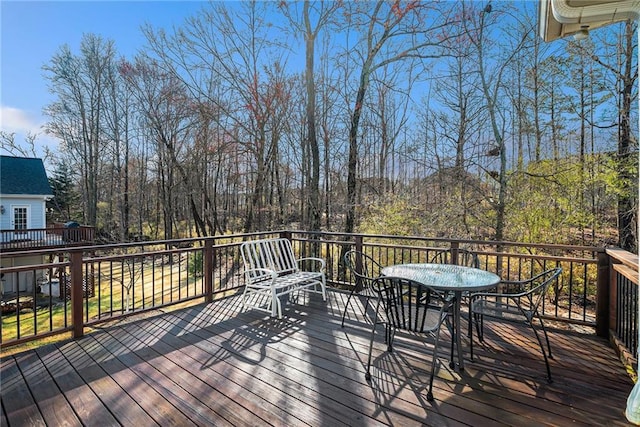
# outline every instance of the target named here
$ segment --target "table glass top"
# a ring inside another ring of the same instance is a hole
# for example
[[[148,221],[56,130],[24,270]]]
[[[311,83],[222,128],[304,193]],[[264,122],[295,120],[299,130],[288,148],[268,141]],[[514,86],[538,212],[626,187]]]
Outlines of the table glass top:
[[[496,274],[483,270],[469,267],[447,264],[401,264],[382,268],[382,274],[388,276],[399,277],[416,281],[430,287],[437,289],[443,289],[455,291],[474,291],[492,288],[499,283],[500,279]]]

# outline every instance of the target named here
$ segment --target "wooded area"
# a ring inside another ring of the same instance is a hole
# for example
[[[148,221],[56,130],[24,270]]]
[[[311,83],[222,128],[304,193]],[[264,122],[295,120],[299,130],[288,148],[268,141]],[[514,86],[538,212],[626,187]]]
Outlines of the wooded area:
[[[113,41],[87,33],[78,49],[63,45],[43,70],[57,101],[47,107],[47,131],[61,140],[60,149],[46,160],[56,165],[51,177],[55,192],[54,217],[97,226],[106,239],[166,238],[279,228],[294,225],[301,229],[355,231],[554,243],[613,244],[637,252],[638,138],[636,24],[629,22],[593,31],[589,40],[546,43],[538,36],[536,2],[302,2],[212,2],[173,31],[144,27],[147,43],[133,59],[120,56]],[[26,151],[9,134],[2,134],[2,148],[17,154]]]

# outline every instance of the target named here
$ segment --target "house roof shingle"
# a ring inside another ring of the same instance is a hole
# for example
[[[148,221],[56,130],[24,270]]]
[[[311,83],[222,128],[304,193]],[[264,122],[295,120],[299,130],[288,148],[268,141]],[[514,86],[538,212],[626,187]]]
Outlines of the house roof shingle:
[[[53,196],[52,190],[49,184],[43,162],[38,158],[27,158],[7,156],[0,156],[0,194],[7,195],[48,195]]]

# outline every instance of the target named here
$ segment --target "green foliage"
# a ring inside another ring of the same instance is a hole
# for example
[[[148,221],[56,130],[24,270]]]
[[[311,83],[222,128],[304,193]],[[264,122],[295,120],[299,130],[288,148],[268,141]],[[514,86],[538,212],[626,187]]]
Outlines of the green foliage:
[[[188,272],[190,277],[203,277],[203,267],[204,269],[203,260],[203,250],[197,250],[189,253],[188,258]]]
[[[74,186],[74,173],[70,167],[63,162],[59,162],[49,179],[49,183],[54,194],[54,198],[47,202],[47,210],[51,212],[52,220],[57,221],[66,221],[72,219],[78,219],[82,217],[82,213],[79,201],[80,197]]]
[[[520,171],[512,171],[508,177],[505,240],[535,243],[597,244],[611,237],[611,229],[606,226],[611,218],[615,218],[616,199],[623,190],[622,185],[612,185],[619,178],[619,171],[615,167],[615,159],[606,154],[585,155],[582,162],[577,156],[558,160],[549,159],[531,163]],[[373,198],[362,203],[359,232],[374,234],[414,235],[463,238],[491,238],[495,224],[495,202],[497,189],[468,177],[466,186],[454,179],[439,180],[435,177],[420,184],[429,193],[429,198],[387,194],[383,197]]]
[[[371,204],[367,204],[366,212],[362,212],[362,220],[358,228],[358,232],[372,234],[384,234],[400,236],[407,236],[418,235],[423,232],[423,223],[422,218],[423,214],[418,207],[413,204],[406,197],[388,194],[384,199],[370,200]]]
[[[637,194],[638,188],[638,169],[637,156],[630,156],[628,160],[620,160],[613,156],[607,156],[604,162],[602,177],[602,181],[606,186],[608,192],[619,197],[628,197]],[[628,177],[632,177],[631,181]]]
[[[508,216],[508,231],[510,240],[526,242],[575,243],[567,240],[567,236],[579,234],[596,224],[603,223],[602,218],[616,204],[607,188],[611,173],[609,168],[604,167],[606,158],[588,155],[583,166],[577,159],[558,161],[546,160],[529,164],[525,170],[512,176],[510,182],[510,195],[507,208]]]

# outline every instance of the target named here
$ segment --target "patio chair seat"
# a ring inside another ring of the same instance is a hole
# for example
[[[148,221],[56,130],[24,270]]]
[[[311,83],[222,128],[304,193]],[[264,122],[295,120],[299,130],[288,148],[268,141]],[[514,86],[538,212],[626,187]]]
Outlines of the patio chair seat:
[[[539,310],[542,302],[551,284],[557,280],[562,271],[561,267],[557,267],[538,274],[529,279],[521,281],[502,281],[499,287],[507,288],[502,292],[483,292],[471,294],[469,298],[469,321],[470,355],[473,360],[473,324],[475,323],[479,339],[483,342],[483,325],[485,316],[505,321],[523,323],[531,327],[539,345],[545,361],[548,383],[552,382],[549,360],[552,356],[550,342]],[[534,321],[538,322],[544,334],[547,346],[546,351]]]
[[[341,326],[344,327],[344,323],[347,311],[352,298],[356,295],[361,296],[366,298],[366,303],[365,310],[369,303],[369,299],[378,297],[378,293],[373,289],[373,283],[377,277],[381,275],[382,266],[370,256],[361,252],[355,250],[351,250],[344,254],[344,261],[347,268],[352,274],[354,278],[354,284],[350,291],[342,316]]]
[[[437,292],[426,286],[410,280],[388,276],[382,276],[373,281],[373,287],[379,295],[376,306],[376,317],[372,328],[365,377],[366,381],[371,381],[371,364],[373,345],[377,324],[385,324],[385,340],[389,352],[393,351],[393,343],[396,330],[401,330],[413,333],[420,338],[431,336],[434,340],[431,369],[427,399],[432,402],[433,398],[432,389],[439,342],[441,325],[449,319],[455,302],[455,297],[445,297],[442,293]],[[380,316],[380,311],[384,311],[384,316]]]

